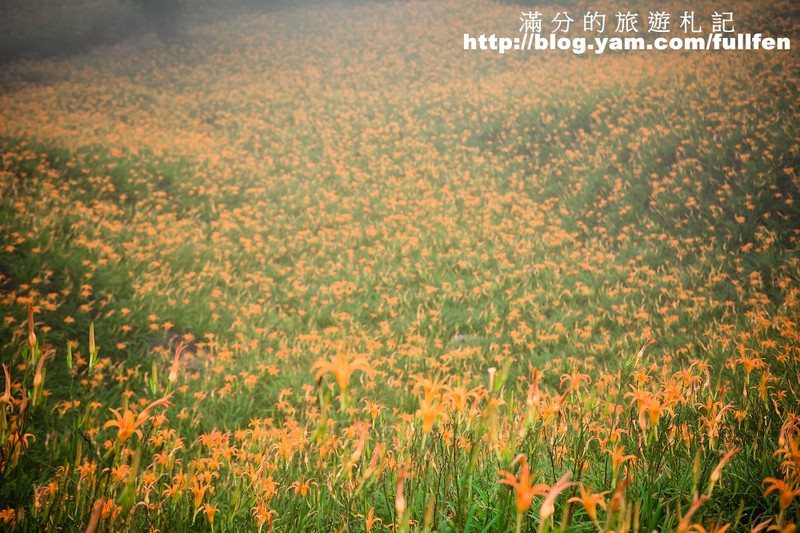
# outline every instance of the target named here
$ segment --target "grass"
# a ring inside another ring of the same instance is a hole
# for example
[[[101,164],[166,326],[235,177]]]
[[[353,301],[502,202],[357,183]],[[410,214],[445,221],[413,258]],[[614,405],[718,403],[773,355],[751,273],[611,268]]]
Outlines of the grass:
[[[18,530],[384,530],[509,531],[747,530],[759,524],[787,531],[798,521],[799,357],[797,61],[794,54],[614,54],[598,57],[465,54],[457,47],[462,32],[514,26],[516,14],[507,4],[365,2],[286,7],[198,23],[167,48],[144,37],[67,59],[11,63],[0,96],[0,337],[5,368],[0,408],[0,522]],[[737,6],[740,24],[796,31],[785,6]]]

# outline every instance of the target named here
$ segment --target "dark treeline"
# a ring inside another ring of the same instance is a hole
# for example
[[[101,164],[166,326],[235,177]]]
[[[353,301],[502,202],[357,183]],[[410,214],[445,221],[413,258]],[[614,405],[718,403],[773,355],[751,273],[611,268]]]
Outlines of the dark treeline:
[[[180,40],[184,27],[194,19],[209,17],[232,16],[244,10],[268,9],[324,0],[119,0],[117,2],[108,2],[102,10],[92,6],[82,6],[78,1],[73,9],[60,4],[57,11],[42,14],[42,8],[17,7],[15,17],[9,17],[7,13],[0,11],[0,64],[7,63],[23,58],[52,57],[62,57],[86,52],[97,46],[113,44],[148,33],[154,34],[166,45]],[[60,13],[69,12],[69,17],[44,17],[55,13]],[[42,18],[49,18],[48,23],[40,23]],[[25,27],[28,31],[22,31],[19,27]]]
[[[153,31],[164,41],[169,41],[174,39],[178,35],[181,16],[181,3],[177,0],[135,0],[142,12],[143,17],[147,27]]]

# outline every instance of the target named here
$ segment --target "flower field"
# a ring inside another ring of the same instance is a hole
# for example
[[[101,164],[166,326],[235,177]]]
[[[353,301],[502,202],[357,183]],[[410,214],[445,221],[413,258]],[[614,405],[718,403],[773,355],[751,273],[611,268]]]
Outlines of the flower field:
[[[0,487],[0,529],[27,531],[793,531],[800,520],[800,64],[797,52],[629,53],[583,56],[562,53],[470,54],[461,49],[463,32],[516,31],[518,4],[446,1],[339,2],[265,9],[199,20],[168,46],[146,35],[70,57],[13,61],[0,69]],[[792,1],[733,4],[741,26],[797,37],[800,19]]]

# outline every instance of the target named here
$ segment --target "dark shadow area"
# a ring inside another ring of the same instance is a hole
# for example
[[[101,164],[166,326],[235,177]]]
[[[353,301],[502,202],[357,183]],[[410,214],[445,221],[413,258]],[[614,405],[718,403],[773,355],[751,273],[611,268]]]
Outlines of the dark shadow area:
[[[53,6],[33,2],[29,5],[14,5],[10,2],[0,3],[0,65],[22,59],[49,58],[61,58],[87,52],[96,47],[111,45],[152,32],[165,44],[174,42],[180,38],[186,5],[178,0],[110,0],[85,6],[78,0]],[[192,4],[192,9],[204,9],[205,4]]]
[[[63,58],[86,53],[97,47],[114,45],[153,32],[164,45],[179,42],[185,28],[194,24],[226,18],[232,18],[249,13],[324,3],[324,0],[204,0],[189,2],[178,0],[109,0],[83,5],[85,0],[74,0],[53,6],[45,1],[21,4],[8,0],[0,0],[0,65],[24,59]],[[372,0],[353,0],[354,4]]]
[[[0,65],[23,59],[48,58],[61,58],[84,53],[96,47],[115,44],[142,33],[146,30],[143,18],[133,10],[117,19],[99,15],[84,28],[71,28],[65,25],[54,31],[44,25],[39,31],[12,37],[8,32],[0,44]]]
[[[182,9],[178,0],[135,0],[142,12],[147,28],[152,30],[163,42],[171,42],[179,36]]]

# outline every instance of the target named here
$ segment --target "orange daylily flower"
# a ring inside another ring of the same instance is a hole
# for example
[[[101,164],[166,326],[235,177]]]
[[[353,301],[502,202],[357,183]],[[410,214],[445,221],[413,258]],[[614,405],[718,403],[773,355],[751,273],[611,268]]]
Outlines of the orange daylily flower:
[[[520,454],[514,462],[521,463],[519,476],[507,471],[500,471],[499,473],[502,477],[499,483],[508,485],[514,489],[516,510],[518,514],[523,514],[529,510],[535,496],[546,496],[550,487],[542,483],[533,485],[531,482],[530,467],[525,456]]]
[[[367,371],[369,367],[367,359],[363,357],[356,357],[352,359],[345,354],[340,353],[328,359],[321,359],[317,361],[312,365],[311,369],[315,374],[316,379],[319,380],[325,373],[330,372],[334,377],[340,391],[344,395],[347,393],[352,375],[357,371]]]
[[[135,434],[141,439],[142,433],[139,427],[150,419],[149,411],[158,406],[168,406],[173,404],[168,401],[172,394],[171,393],[163,398],[153,402],[144,409],[140,413],[136,414],[129,409],[125,409],[122,413],[116,409],[109,409],[114,415],[114,419],[107,421],[102,428],[118,427],[118,442],[122,443],[126,441],[131,435]]]
[[[774,492],[779,495],[779,505],[781,510],[787,510],[795,497],[800,496],[800,488],[795,488],[784,480],[770,477],[764,479],[763,484],[767,486],[767,487],[763,494],[768,495]]]
[[[419,398],[419,409],[417,412],[422,418],[422,428],[424,433],[429,433],[435,424],[439,417],[443,415],[445,411],[440,402],[436,401],[429,402],[426,398]]]
[[[570,475],[568,471],[557,483],[550,487],[540,509],[540,520],[545,521],[553,515],[555,500],[564,490],[575,484],[569,481]]]
[[[597,521],[597,508],[599,507],[604,510],[607,508],[605,496],[609,491],[605,491],[600,493],[593,493],[582,484],[579,485],[581,496],[579,497],[572,497],[567,501],[571,503],[581,503],[590,519],[595,522]]]

